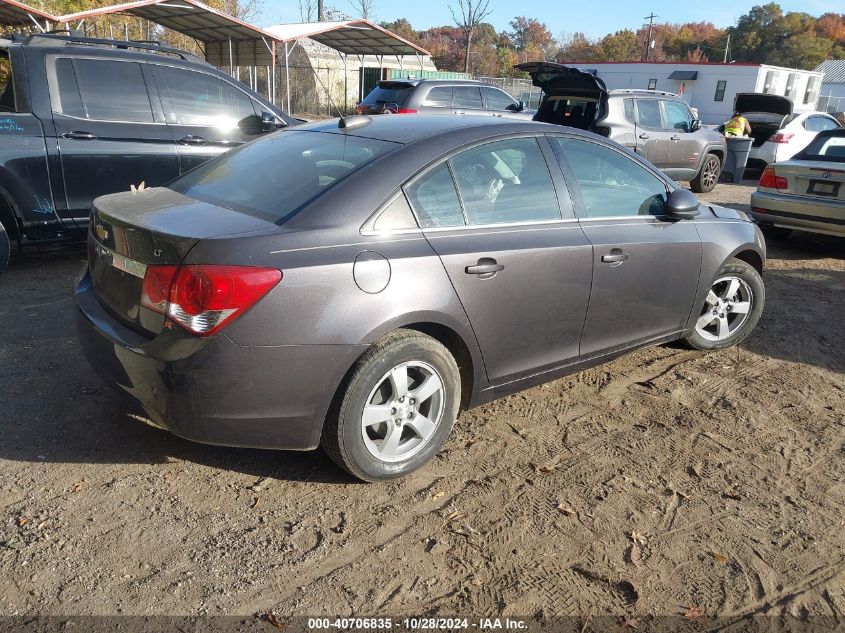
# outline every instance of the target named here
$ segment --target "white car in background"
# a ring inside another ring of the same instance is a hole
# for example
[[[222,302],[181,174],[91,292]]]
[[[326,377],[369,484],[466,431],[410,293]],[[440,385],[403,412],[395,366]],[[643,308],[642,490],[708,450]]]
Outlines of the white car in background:
[[[761,169],[773,163],[788,160],[807,146],[820,131],[839,129],[840,125],[832,115],[822,112],[813,112],[793,114],[793,102],[785,96],[756,93],[738,93],[735,100],[735,111],[739,111],[751,124],[753,141],[748,161],[748,167]]]

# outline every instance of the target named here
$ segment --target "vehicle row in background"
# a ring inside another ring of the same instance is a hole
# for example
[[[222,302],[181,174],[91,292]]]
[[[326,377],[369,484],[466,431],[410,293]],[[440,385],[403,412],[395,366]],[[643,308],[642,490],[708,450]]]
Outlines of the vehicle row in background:
[[[534,85],[542,88],[543,96],[535,120],[594,131],[617,142],[644,157],[675,180],[690,181],[692,190],[698,192],[710,192],[717,184],[726,155],[726,146],[723,136],[714,130],[703,128],[681,96],[672,93],[644,90],[608,90],[602,80],[588,71],[552,62],[530,62],[514,67],[530,74]]]
[[[0,273],[6,266],[11,241],[83,237],[93,200],[100,195],[130,189],[131,185],[159,186],[202,163],[261,134],[296,123],[261,96],[213,66],[187,52],[151,43],[85,38],[48,34],[0,39],[0,76],[5,82],[0,87],[0,259]]]

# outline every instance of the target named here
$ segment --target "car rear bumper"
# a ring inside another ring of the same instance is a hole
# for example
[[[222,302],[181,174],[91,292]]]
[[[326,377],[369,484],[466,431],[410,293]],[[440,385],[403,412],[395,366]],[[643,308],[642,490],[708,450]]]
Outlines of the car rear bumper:
[[[840,236],[845,236],[845,205],[840,201],[758,191],[751,194],[752,215],[757,222],[763,225],[770,225]]]
[[[95,297],[87,270],[75,288],[77,332],[84,353],[96,372],[130,400],[154,425],[190,440],[209,444],[278,449],[307,450],[318,446],[324,420],[335,391],[345,373],[366,347],[351,345],[297,345],[254,347],[240,346],[223,334],[203,339],[194,337],[176,327],[165,330],[153,339],[148,339],[123,326],[104,309]]]

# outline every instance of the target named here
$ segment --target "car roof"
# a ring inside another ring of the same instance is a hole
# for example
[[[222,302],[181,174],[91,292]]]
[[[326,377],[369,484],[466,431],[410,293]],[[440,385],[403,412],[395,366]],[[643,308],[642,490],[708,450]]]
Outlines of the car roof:
[[[333,119],[296,127],[295,130],[343,134],[407,144],[422,138],[448,134],[459,129],[479,129],[478,138],[495,135],[484,133],[495,128],[497,134],[529,132],[561,131],[561,126],[501,117],[462,115],[387,115],[346,117],[346,122],[354,125],[344,129],[338,127],[339,119]],[[365,119],[370,119],[359,126],[354,124]],[[581,132],[572,128],[566,128],[567,132]]]
[[[378,81],[379,85],[386,84],[404,83],[415,86],[423,84],[432,85],[479,85],[483,83],[477,80],[461,79],[448,79],[426,78],[420,78],[409,77],[405,78],[396,78]]]

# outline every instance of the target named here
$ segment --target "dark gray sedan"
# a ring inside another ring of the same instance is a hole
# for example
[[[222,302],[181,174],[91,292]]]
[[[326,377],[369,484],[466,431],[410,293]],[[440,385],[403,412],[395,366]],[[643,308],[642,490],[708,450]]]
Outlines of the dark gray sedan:
[[[364,481],[404,476],[432,458],[448,436],[459,410],[595,365],[634,349],[678,339],[703,350],[726,348],[744,339],[756,325],[764,306],[764,243],[758,228],[741,212],[703,204],[643,160],[597,135],[552,125],[477,117],[401,116],[327,121],[273,134],[213,160],[165,187],[96,199],[89,234],[89,262],[75,290],[80,340],[93,367],[137,404],[152,423],[186,438],[211,444],[306,450],[322,445],[337,463]]]

